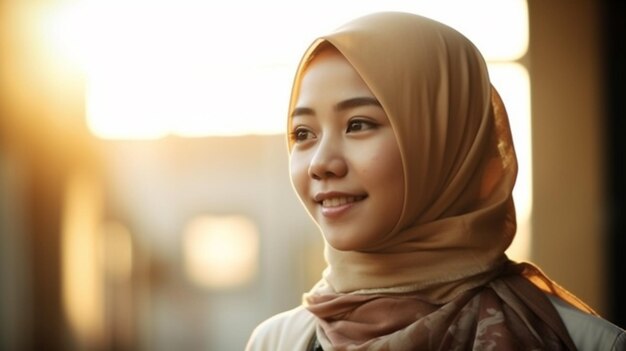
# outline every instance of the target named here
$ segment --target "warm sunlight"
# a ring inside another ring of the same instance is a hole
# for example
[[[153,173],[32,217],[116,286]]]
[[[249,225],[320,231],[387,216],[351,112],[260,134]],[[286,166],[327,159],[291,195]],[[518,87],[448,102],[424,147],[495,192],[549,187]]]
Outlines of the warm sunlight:
[[[104,316],[103,303],[104,299],[103,292],[104,279],[101,268],[101,257],[99,249],[101,244],[101,238],[99,230],[103,212],[103,196],[101,187],[93,175],[77,171],[68,181],[66,185],[63,207],[61,246],[62,295],[65,314],[72,331],[77,339],[87,344],[103,337],[102,333]]]
[[[512,258],[521,260],[530,257],[530,251],[531,245],[530,224],[532,209],[532,176],[531,123],[530,78],[525,67],[517,63],[491,63],[489,69],[492,83],[499,92],[505,104],[509,117],[519,168],[517,181],[513,193],[515,203],[518,227],[516,238],[507,253]]]
[[[195,284],[209,288],[227,288],[240,286],[250,281],[256,272],[258,265],[259,236],[256,227],[248,218],[241,216],[214,216],[204,215],[192,219],[186,227],[183,237],[183,247],[184,267],[187,277]]]
[[[510,115],[521,170],[515,192],[518,216],[519,236],[509,253],[512,257],[527,257],[530,244],[529,228],[531,207],[530,85],[526,68],[515,62],[526,54],[528,43],[528,17],[526,0],[485,0],[469,1],[447,0],[380,1],[370,0],[299,2],[281,3],[275,0],[260,3],[242,0],[219,4],[187,0],[154,3],[143,0],[121,1],[69,0],[49,14],[42,23],[52,45],[68,60],[82,67],[86,77],[86,117],[89,128],[94,135],[106,139],[154,139],[169,135],[186,137],[227,136],[254,134],[278,134],[284,132],[286,108],[294,70],[302,52],[315,36],[355,17],[376,11],[393,10],[419,13],[444,22],[460,30],[476,44],[489,62],[493,81],[501,93]],[[487,13],[490,25],[484,25]]]
[[[262,3],[242,0],[219,4],[189,1],[168,1],[156,3],[140,0],[120,1],[72,0],[50,15],[46,28],[55,46],[84,68],[88,83],[86,104],[88,124],[93,133],[102,138],[125,139],[150,139],[167,135],[194,136],[283,133],[286,103],[294,68],[304,47],[313,39],[313,35],[326,31],[356,16],[376,11],[395,10],[419,13],[442,21],[460,30],[473,40],[489,60],[514,60],[526,53],[528,38],[526,1],[522,0],[438,1],[378,1],[370,0],[299,2],[282,3],[276,0],[269,0]],[[486,26],[484,13],[488,13],[490,26]]]

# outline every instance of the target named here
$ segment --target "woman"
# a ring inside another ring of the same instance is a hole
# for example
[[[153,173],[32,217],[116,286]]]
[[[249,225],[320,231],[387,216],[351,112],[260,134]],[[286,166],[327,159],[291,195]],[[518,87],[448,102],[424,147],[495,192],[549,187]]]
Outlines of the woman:
[[[248,350],[454,350],[458,349],[527,350],[622,349],[626,341],[625,332],[596,316],[592,310],[529,264],[513,264],[504,254],[515,234],[515,219],[512,195],[517,168],[506,112],[495,89],[491,86],[484,60],[473,44],[453,29],[423,17],[401,13],[380,13],[362,17],[315,41],[303,57],[295,79],[289,109],[289,131],[290,171],[294,188],[324,236],[327,267],[321,281],[306,295],[302,306],[269,319],[256,328],[248,344]]]

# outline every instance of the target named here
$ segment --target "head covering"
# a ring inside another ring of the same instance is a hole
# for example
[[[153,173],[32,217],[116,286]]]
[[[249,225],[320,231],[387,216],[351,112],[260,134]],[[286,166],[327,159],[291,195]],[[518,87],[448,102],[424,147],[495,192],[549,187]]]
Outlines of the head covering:
[[[403,213],[394,231],[389,233],[383,243],[364,252],[341,252],[327,245],[326,256],[329,266],[325,273],[325,280],[337,293],[365,289],[405,286],[410,290],[431,289],[487,272],[505,261],[504,252],[511,242],[515,231],[515,216],[511,194],[515,181],[517,166],[505,111],[499,99],[495,98],[499,114],[495,115],[492,106],[492,91],[485,63],[481,55],[471,42],[451,28],[423,17],[400,13],[380,13],[361,18],[316,41],[304,56],[292,94],[290,112],[297,98],[299,81],[310,57],[322,42],[329,42],[352,64],[386,111],[398,141],[404,168],[405,190]],[[445,300],[449,292],[427,296],[435,301]]]
[[[557,314],[540,319],[536,313],[550,304],[543,294],[528,278],[543,281],[552,289],[553,285],[534,266],[514,266],[503,254],[513,239],[516,227],[512,193],[517,171],[517,163],[505,108],[495,89],[491,86],[485,62],[477,48],[465,37],[453,29],[438,22],[414,14],[387,12],[361,17],[316,40],[305,53],[295,77],[289,111],[293,111],[303,73],[317,51],[326,45],[334,47],[349,61],[383,106],[396,136],[403,163],[405,190],[403,211],[395,229],[381,241],[363,251],[339,251],[326,244],[325,254],[328,265],[321,280],[305,298],[308,307],[319,319],[318,337],[326,350],[354,347],[397,350],[430,349],[452,349],[471,339],[473,343],[494,341],[479,339],[486,335],[512,335],[503,321],[517,330],[508,342],[519,337],[528,341],[525,346],[552,349],[572,345]],[[522,298],[512,292],[516,289],[527,292]],[[542,342],[536,335],[547,335]],[[452,325],[458,332],[449,334]]]

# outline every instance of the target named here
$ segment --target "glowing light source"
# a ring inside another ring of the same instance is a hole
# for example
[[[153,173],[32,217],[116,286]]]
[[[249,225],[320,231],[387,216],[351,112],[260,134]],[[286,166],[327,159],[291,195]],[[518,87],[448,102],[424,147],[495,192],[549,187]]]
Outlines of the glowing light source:
[[[49,32],[56,46],[82,61],[88,79],[87,106],[88,124],[93,133],[102,138],[156,138],[169,134],[192,136],[283,133],[286,105],[294,67],[305,47],[317,34],[326,32],[354,17],[376,11],[404,11],[422,14],[444,22],[460,30],[476,43],[488,60],[515,60],[526,52],[528,38],[526,1],[522,0],[480,0],[472,1],[446,0],[391,0],[383,2],[375,0],[320,0],[315,2],[266,0],[261,3],[243,0],[217,3],[211,2],[177,1],[155,3],[137,0],[104,2],[83,0],[69,3],[49,21]],[[485,26],[484,13],[489,13],[489,25]]]
[[[101,238],[99,234],[99,227],[102,215],[102,196],[101,188],[93,176],[85,173],[76,173],[67,182],[64,199],[62,225],[62,262],[62,272],[63,302],[66,315],[72,331],[80,344],[86,347],[100,341],[103,336],[104,319],[103,300],[103,276],[100,263]]]
[[[184,234],[183,243],[184,266],[186,274],[191,281],[201,286],[212,288],[226,288],[238,286],[249,282],[256,272],[258,255],[258,233],[253,223],[245,217],[238,216],[215,217],[211,216],[203,216],[193,219],[187,226]]]
[[[50,4],[46,6],[33,6],[32,4],[29,12],[35,13],[38,20],[40,34],[46,37],[47,43],[58,55],[74,64],[82,65],[87,63],[90,59],[87,54],[90,50],[91,42],[90,33],[88,29],[90,25],[90,18],[85,15],[86,3],[83,1],[76,0],[72,1],[60,1],[55,5]]]

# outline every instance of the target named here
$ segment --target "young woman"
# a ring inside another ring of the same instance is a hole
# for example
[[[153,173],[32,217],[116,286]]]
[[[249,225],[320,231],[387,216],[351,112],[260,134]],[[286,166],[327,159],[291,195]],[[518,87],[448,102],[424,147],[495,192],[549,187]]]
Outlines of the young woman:
[[[327,267],[320,282],[304,297],[303,306],[273,317],[256,328],[248,344],[248,350],[526,350],[623,349],[626,342],[625,332],[596,316],[594,312],[531,265],[510,262],[504,252],[513,239],[516,227],[512,195],[517,168],[506,112],[497,92],[491,85],[484,60],[472,43],[453,29],[423,17],[401,13],[378,13],[354,20],[333,33],[316,40],[306,52],[297,71],[289,108],[289,144],[291,177],[296,192],[325,237]]]

